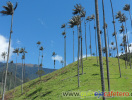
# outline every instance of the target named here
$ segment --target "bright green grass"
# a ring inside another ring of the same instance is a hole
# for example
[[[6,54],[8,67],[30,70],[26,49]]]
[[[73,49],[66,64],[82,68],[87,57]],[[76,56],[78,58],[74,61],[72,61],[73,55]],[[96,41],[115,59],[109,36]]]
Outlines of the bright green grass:
[[[101,91],[101,84],[100,71],[100,67],[96,65],[96,58],[94,57],[89,57],[86,61],[86,58],[83,59],[84,69],[84,74],[80,76],[80,86],[78,89],[77,76],[77,62],[72,63],[65,67],[52,73],[46,75],[42,77],[42,82],[39,81],[39,78],[36,79],[24,84],[24,93],[25,94],[21,95],[21,86],[18,86],[15,93],[12,93],[13,90],[7,92],[6,97],[10,100],[98,100],[98,98],[96,97],[86,97],[83,99],[82,99],[79,97],[63,97],[62,95],[62,91],[94,91]],[[120,60],[121,68],[122,78],[119,77],[119,71],[118,62],[117,58],[109,58],[109,62],[110,78],[110,84],[111,90],[116,91],[114,92],[118,91],[127,92],[125,91],[131,92],[132,90],[132,68],[131,70],[129,65],[127,69],[125,69],[125,62],[122,60]],[[107,74],[105,62],[105,58],[103,58],[104,63],[103,65],[104,69],[105,81],[105,90],[108,91],[107,78]],[[107,97],[108,100],[132,100],[132,97],[113,97],[109,98]],[[80,74],[81,74],[82,69],[80,66]],[[100,100],[103,98],[99,98]]]

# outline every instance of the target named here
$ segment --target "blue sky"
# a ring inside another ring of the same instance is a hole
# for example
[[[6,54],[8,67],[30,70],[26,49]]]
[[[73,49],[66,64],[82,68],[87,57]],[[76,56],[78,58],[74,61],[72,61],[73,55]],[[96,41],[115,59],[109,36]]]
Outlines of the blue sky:
[[[43,47],[45,48],[44,53],[44,61],[43,59],[44,68],[54,68],[53,65],[53,61],[51,55],[54,50],[57,54],[56,68],[58,69],[62,67],[60,62],[59,62],[64,56],[64,39],[62,35],[61,34],[64,30],[60,28],[62,24],[69,22],[69,19],[71,19],[73,15],[72,13],[72,9],[74,9],[74,5],[79,4],[79,3],[85,8],[86,12],[86,16],[91,16],[89,15],[95,14],[95,7],[94,0],[41,0],[20,0],[22,1],[17,0],[10,0],[14,5],[16,1],[18,2],[18,7],[15,12],[14,15],[13,28],[12,41],[11,45],[12,49],[19,47],[25,47],[28,53],[27,55],[26,53],[26,63],[31,64],[37,64],[38,62],[38,49],[36,43],[37,41],[41,41]],[[1,46],[0,53],[7,50],[7,45],[6,47],[8,41],[10,29],[11,16],[4,16],[0,15],[0,38]],[[108,24],[108,28],[110,40],[110,42],[115,41],[114,37],[112,37],[112,33],[114,32],[113,28],[112,19],[112,14],[111,10],[110,1],[108,0],[104,0],[105,5],[106,23]],[[68,28],[68,25],[66,30],[67,36],[66,38],[67,42],[67,51],[66,49],[67,55],[66,54],[67,59],[67,64],[68,64],[72,63],[73,59],[72,38],[72,29]],[[120,10],[129,18],[129,13],[124,11],[122,11],[123,6],[126,4],[132,4],[132,0],[113,0],[114,14]],[[95,38],[94,31],[94,23],[92,20],[91,24],[92,40],[92,50],[95,54],[95,43],[94,36]],[[101,1],[103,0],[98,0],[99,2],[99,8],[100,26],[101,31],[102,29],[103,24],[102,17],[102,6]],[[122,40],[121,39],[122,35],[120,35],[118,29],[119,31],[121,23],[120,25],[116,19],[116,29],[118,33],[118,44],[120,44]],[[83,42],[83,54],[85,57],[86,53],[85,50],[84,35],[85,37],[84,30],[84,22],[82,22]],[[75,59],[77,56],[77,30],[75,26]],[[131,37],[131,35],[130,18],[127,22],[128,29],[129,35],[129,40]],[[5,5],[8,0],[1,0],[0,3],[0,10],[3,10],[2,6]],[[89,48],[89,34],[88,23],[87,25],[87,42]],[[11,56],[10,60],[15,60],[16,57],[15,54],[11,54]],[[21,63],[21,55],[19,55],[18,62]],[[88,55],[90,54],[90,50],[88,48]],[[132,40],[130,40],[130,43],[132,43]],[[2,58],[0,58],[0,61],[2,61]],[[3,44],[4,46],[1,45]]]

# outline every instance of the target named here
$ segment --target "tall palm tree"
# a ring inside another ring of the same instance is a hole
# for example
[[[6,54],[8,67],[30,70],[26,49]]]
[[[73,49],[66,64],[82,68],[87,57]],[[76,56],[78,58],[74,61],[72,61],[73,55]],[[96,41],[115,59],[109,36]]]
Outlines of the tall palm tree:
[[[110,91],[110,85],[109,72],[109,65],[108,52],[107,39],[106,29],[107,25],[105,21],[105,17],[104,4],[104,0],[102,0],[102,4],[103,12],[103,19],[104,31],[105,43],[106,57],[106,62],[107,70],[107,74],[108,88],[109,93]]]
[[[85,13],[84,9],[81,4],[77,4],[73,7],[76,9],[73,9],[73,14],[76,15],[81,16],[77,18],[80,18],[80,22],[82,17],[85,17],[86,11]],[[83,52],[82,45],[82,33],[81,26],[81,21],[80,23],[79,28],[80,38],[79,39],[81,39],[81,54],[80,52],[81,58],[80,63],[81,61],[80,65],[82,66],[82,75],[83,73],[83,58],[82,60],[83,55],[82,50]],[[79,41],[80,41],[80,40],[79,40]]]
[[[23,75],[24,73],[23,73],[23,65],[25,65],[25,63],[23,64],[23,60],[25,60],[25,53],[27,53],[27,51],[25,51],[25,48],[22,48],[20,49],[19,53],[22,53],[23,54],[21,59],[22,59],[22,83],[21,83],[21,94],[23,94]],[[25,68],[25,66],[24,67]],[[24,61],[25,62],[25,61]]]
[[[5,68],[6,66],[3,67],[2,75],[2,79],[1,90],[1,96],[3,91],[3,86],[4,82],[3,81]],[[4,64],[5,63],[5,59],[7,55],[7,52],[2,52],[2,54],[1,55],[4,60]]]
[[[69,25],[71,29],[72,27],[73,30],[73,63],[74,61],[74,23],[70,23]]]
[[[95,36],[95,41],[96,49],[96,53],[97,65],[98,67],[98,60],[97,47],[97,41],[96,30],[95,19],[95,15],[93,15],[95,14],[91,15],[91,20],[94,20],[94,24]]]
[[[39,48],[39,52],[38,63],[38,70],[39,72],[39,67],[40,63],[39,65],[40,59],[40,50]],[[39,40],[37,43],[37,47],[39,47],[41,43]],[[39,76],[39,75],[38,74],[38,76]]]
[[[42,56],[41,63],[42,65],[43,61],[43,51],[44,49],[42,45],[39,49],[41,52],[42,50],[42,55],[41,58]],[[42,66],[40,66],[41,68],[42,71]]]
[[[64,28],[64,32],[62,34],[64,37],[64,66],[66,66],[66,24],[64,24],[60,27],[63,28]]]
[[[121,73],[120,62],[119,58],[118,45],[117,39],[116,30],[115,22],[114,13],[113,9],[112,0],[110,0],[112,12],[113,21],[112,21],[114,28],[115,38],[117,51],[118,63],[119,69],[120,77],[121,79]]]
[[[14,88],[16,87],[16,80],[17,68],[17,58],[19,55],[19,48],[15,48],[17,49],[13,49],[15,50],[12,52],[17,54],[16,59],[16,64],[15,73],[15,77]],[[15,89],[14,90],[15,92]]]
[[[2,13],[4,15],[11,15],[12,16],[11,23],[10,35],[9,40],[8,50],[7,61],[6,67],[5,80],[3,93],[2,98],[2,100],[4,100],[4,98],[6,86],[7,75],[8,69],[8,64],[10,52],[10,48],[11,38],[11,34],[13,33],[12,29],[13,19],[14,11],[15,11],[17,7],[17,2],[14,8],[13,5],[10,1],[8,3],[7,1],[7,6],[3,6],[3,7],[5,10],[0,11],[0,13]]]
[[[90,53],[92,57],[92,52],[91,39],[91,30],[90,25],[90,21],[92,21],[90,16],[88,16],[86,20],[89,22],[89,27],[90,39],[90,44],[89,49],[90,47]]]
[[[129,11],[129,14],[131,22],[131,28],[132,26],[132,22],[130,10],[130,5],[128,4],[126,4],[123,8],[124,11]]]
[[[53,51],[52,55],[54,58],[54,71],[55,69],[55,60],[56,62],[55,57],[57,54],[54,52]]]
[[[81,32],[79,26],[81,23],[81,19],[79,15],[75,15],[77,16],[73,16],[72,19],[70,19],[69,23],[74,23],[75,26],[77,26],[78,38],[78,65],[77,69],[78,79],[78,88],[80,86],[79,75],[79,62],[80,48],[80,36],[81,38],[80,34]]]
[[[105,90],[104,77],[103,67],[102,54],[101,42],[100,35],[100,31],[99,18],[99,13],[98,4],[98,0],[95,0],[95,4],[96,18],[97,32],[98,37],[98,41],[99,55],[100,67],[101,79],[102,91],[104,94]],[[106,100],[105,96],[103,94],[103,100]]]

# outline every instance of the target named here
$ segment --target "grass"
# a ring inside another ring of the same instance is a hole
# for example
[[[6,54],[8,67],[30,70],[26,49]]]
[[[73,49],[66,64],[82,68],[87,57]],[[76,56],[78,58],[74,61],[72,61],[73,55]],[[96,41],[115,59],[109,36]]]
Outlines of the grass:
[[[100,67],[96,65],[96,58],[94,57],[88,57],[87,61],[85,57],[83,60],[84,69],[84,73],[82,76],[81,73],[82,71],[80,66],[80,86],[78,89],[77,76],[77,62],[72,63],[67,66],[56,71],[46,75],[42,77],[42,81],[40,83],[39,78],[33,80],[29,82],[24,84],[24,92],[25,93],[21,94],[21,86],[16,87],[15,89],[15,93],[13,92],[14,90],[9,90],[11,91],[6,92],[6,100],[94,100],[103,99],[100,97],[101,98],[93,97],[83,97],[85,98],[77,97],[66,97],[62,96],[62,92],[71,91],[81,91],[79,92],[86,91],[101,91],[101,82],[100,71]],[[115,91],[126,92],[130,92],[131,94],[132,88],[132,68],[131,70],[129,65],[127,69],[125,69],[125,64],[124,60],[120,60],[121,68],[122,78],[118,77],[120,76],[119,71],[118,62],[117,58],[109,58],[109,62],[110,82],[110,86],[111,90]],[[103,62],[105,83],[105,91],[108,91],[107,78],[107,74],[106,67],[105,58],[103,58]],[[132,97],[107,97],[106,96],[107,100],[130,100]]]

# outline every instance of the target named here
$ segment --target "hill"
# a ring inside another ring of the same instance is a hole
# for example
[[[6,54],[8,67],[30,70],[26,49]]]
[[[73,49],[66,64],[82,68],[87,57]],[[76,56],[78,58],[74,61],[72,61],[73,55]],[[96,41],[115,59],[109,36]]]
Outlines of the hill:
[[[38,77],[39,76],[35,73],[38,71],[38,65],[34,64],[26,64],[25,69],[25,81],[23,82],[27,82]],[[12,72],[12,75],[8,77],[11,77],[12,78],[11,85],[11,89],[14,88],[14,84],[15,70],[16,64],[9,64],[8,72]],[[19,63],[17,66],[17,75],[16,73],[17,78],[17,82],[16,86],[22,85],[21,84],[21,78],[22,68],[22,64]],[[3,63],[0,63],[0,72],[1,70],[0,75],[0,82],[1,82],[3,67],[7,64]],[[42,70],[46,73],[43,75],[45,75],[54,71],[54,69],[43,68]],[[9,83],[10,81],[8,78],[7,80],[7,87],[9,87]]]
[[[77,78],[77,62],[72,63],[67,66],[48,74],[42,77],[42,81],[39,80],[39,78],[33,80],[24,84],[24,94],[21,95],[21,87],[19,86],[15,88],[16,92],[14,94],[13,90],[6,92],[6,100],[80,100],[83,96],[83,99],[81,100],[98,100],[98,98],[99,97],[85,97],[85,93],[89,93],[89,91],[96,92],[94,91],[98,92],[101,91],[101,82],[100,71],[100,67],[96,65],[96,58],[94,57],[89,57],[86,61],[86,58],[83,59],[84,65],[84,73],[85,74],[81,75],[81,66],[80,69],[80,86],[78,89]],[[117,58],[109,58],[109,62],[110,78],[111,90],[115,91],[116,93],[117,91],[124,92],[131,92],[132,90],[131,85],[132,87],[132,71],[130,68],[126,69],[125,68],[124,60],[121,59],[120,61],[121,67],[122,78],[120,78],[118,65],[117,60]],[[72,92],[70,91],[79,92],[80,92],[82,96],[68,97],[66,97],[62,96],[62,91],[63,93],[68,92]],[[103,58],[104,64],[103,62],[104,67],[105,85],[105,91],[108,91],[106,68],[105,58]],[[107,100],[131,100],[131,97],[107,97]],[[101,98],[101,97],[99,98],[100,100]]]

